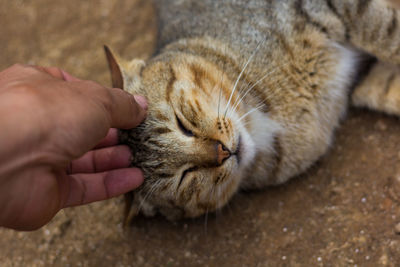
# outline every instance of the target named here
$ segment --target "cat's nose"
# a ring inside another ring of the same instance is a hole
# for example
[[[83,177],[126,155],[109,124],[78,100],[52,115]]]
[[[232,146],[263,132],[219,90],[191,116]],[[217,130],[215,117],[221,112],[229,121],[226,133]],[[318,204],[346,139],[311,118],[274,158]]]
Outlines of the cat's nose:
[[[216,158],[218,166],[222,165],[223,162],[231,156],[231,153],[228,148],[225,147],[221,142],[217,141],[216,144],[216,151],[217,156]]]

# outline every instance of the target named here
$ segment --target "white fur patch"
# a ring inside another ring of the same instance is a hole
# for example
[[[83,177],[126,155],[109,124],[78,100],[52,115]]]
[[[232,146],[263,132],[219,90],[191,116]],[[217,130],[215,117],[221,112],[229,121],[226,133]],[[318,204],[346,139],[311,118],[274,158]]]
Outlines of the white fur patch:
[[[319,111],[318,117],[323,136],[332,136],[332,125],[335,129],[339,122],[338,117],[343,118],[347,109],[347,104],[349,88],[356,72],[358,61],[358,52],[355,50],[336,43],[332,45],[338,52],[338,56],[339,60],[334,73],[332,73],[332,79],[327,84],[326,100],[319,103],[318,111]],[[330,145],[332,138],[325,138]]]
[[[242,161],[244,166],[247,166],[254,158],[257,153],[261,151],[270,153],[273,152],[273,144],[275,136],[282,131],[282,127],[274,120],[270,119],[268,115],[260,111],[255,111],[249,115],[249,118],[247,122],[245,122],[247,127],[240,122],[239,122],[237,127],[241,134],[242,140]],[[246,130],[250,128],[250,131]]]

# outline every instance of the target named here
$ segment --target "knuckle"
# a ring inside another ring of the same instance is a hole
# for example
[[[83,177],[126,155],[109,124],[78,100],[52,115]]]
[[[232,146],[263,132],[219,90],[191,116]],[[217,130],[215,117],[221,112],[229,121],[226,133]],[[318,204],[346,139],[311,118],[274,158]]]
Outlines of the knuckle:
[[[60,68],[52,66],[53,67],[48,67],[47,69],[52,73],[59,74],[57,75],[62,76],[62,70]]]
[[[108,96],[107,92],[107,88],[94,81],[90,80],[85,80],[81,82],[82,87],[90,93],[100,97],[106,97]]]
[[[21,80],[23,81],[19,81],[13,85],[13,91],[19,94],[19,98],[21,101],[28,101],[28,103],[32,102],[34,100],[39,100],[40,96],[40,90],[38,90],[37,86],[33,84],[26,80]]]
[[[57,67],[53,66],[49,66],[51,67],[46,67],[50,70],[57,71],[61,72],[61,69]]]

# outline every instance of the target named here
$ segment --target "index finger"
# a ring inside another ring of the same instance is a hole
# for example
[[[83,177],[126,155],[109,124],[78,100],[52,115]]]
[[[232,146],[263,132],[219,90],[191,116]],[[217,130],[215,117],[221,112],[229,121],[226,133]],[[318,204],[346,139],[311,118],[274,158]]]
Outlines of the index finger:
[[[104,148],[105,147],[114,146],[118,144],[118,130],[114,128],[111,128],[108,132],[106,136],[98,143],[94,149]]]

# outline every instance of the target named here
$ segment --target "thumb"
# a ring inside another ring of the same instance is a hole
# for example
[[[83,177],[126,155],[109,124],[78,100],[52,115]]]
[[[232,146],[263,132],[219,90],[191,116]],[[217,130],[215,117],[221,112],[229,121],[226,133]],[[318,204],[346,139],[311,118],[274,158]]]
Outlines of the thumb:
[[[133,128],[140,124],[145,118],[147,113],[148,106],[146,98],[138,95],[134,95],[134,96],[127,92],[117,88],[111,88],[109,90],[111,98],[111,104],[109,101],[108,112],[111,119],[111,123],[110,127],[124,129],[128,129]]]

